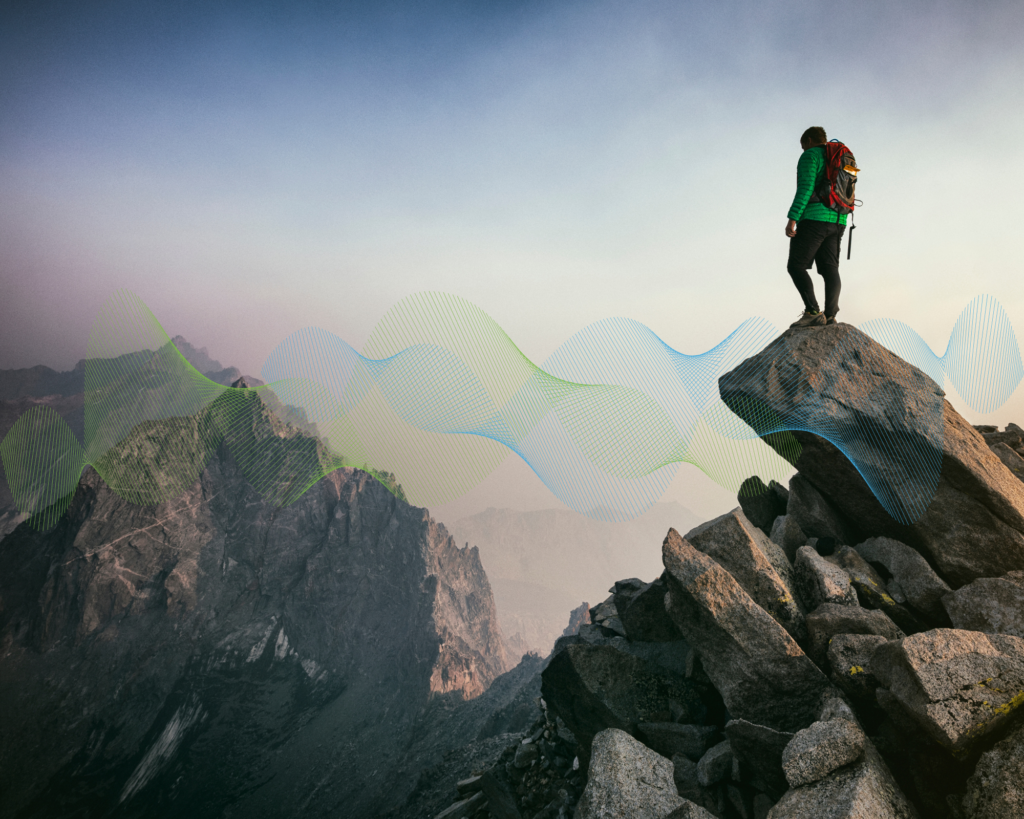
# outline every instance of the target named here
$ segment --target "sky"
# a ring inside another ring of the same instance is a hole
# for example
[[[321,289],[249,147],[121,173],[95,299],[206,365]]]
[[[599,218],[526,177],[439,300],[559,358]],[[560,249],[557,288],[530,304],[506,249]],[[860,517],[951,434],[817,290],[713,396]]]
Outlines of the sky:
[[[256,376],[277,343],[302,326],[322,326],[360,349],[391,305],[419,290],[451,292],[480,306],[538,364],[584,326],[614,315],[641,321],[677,350],[692,354],[712,348],[748,316],[763,316],[782,329],[802,307],[786,271],[785,216],[793,196],[800,133],[816,124],[851,147],[861,168],[852,260],[842,262],[841,322],[899,317],[941,354],[960,311],[980,292],[997,297],[1024,339],[1024,139],[1024,4],[1010,2],[866,2],[843,8],[818,2],[404,2],[342,3],[36,2],[0,4],[0,369],[44,364],[63,371],[84,356],[93,317],[115,289],[138,293],[167,331]],[[482,504],[540,508],[559,504],[514,456],[449,514],[469,513]],[[687,465],[667,496],[699,511],[728,508],[733,498]],[[982,417],[949,398],[972,422],[1024,422],[1023,389],[997,412]]]

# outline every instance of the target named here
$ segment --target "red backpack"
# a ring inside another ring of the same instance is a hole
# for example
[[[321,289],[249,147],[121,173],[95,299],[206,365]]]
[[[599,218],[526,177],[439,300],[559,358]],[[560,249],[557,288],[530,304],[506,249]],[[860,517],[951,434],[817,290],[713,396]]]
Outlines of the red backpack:
[[[849,148],[836,139],[822,145],[825,156],[825,172],[810,201],[819,202],[840,214],[851,214],[855,206],[855,187],[859,170],[854,157]]]

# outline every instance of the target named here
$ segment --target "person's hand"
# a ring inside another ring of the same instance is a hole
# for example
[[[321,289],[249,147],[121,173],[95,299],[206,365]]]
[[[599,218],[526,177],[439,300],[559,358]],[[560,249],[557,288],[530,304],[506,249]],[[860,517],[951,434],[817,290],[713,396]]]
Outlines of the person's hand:
[[[797,221],[790,219],[787,223],[785,231],[786,235],[791,238],[795,237],[797,230]]]

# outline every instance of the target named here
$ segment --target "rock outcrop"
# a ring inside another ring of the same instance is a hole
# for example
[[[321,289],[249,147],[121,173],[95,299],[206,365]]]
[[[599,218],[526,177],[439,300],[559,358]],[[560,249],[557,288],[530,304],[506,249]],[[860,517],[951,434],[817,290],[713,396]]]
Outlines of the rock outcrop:
[[[680,534],[672,527],[662,547],[663,573],[648,583],[635,576],[613,583],[609,598],[590,609],[591,624],[556,642],[542,685],[547,734],[563,723],[574,735],[576,776],[561,775],[543,753],[510,748],[490,774],[515,780],[517,758],[537,771],[534,789],[518,786],[515,805],[522,819],[569,819],[579,793],[601,794],[606,815],[628,815],[618,794],[643,792],[652,775],[661,793],[669,763],[677,797],[687,801],[667,815],[737,819],[1001,819],[1020,815],[1024,710],[1024,649],[1019,592],[1024,586],[1024,484],[1013,471],[1024,446],[1019,427],[972,429],[942,401],[942,392],[924,376],[852,328],[838,326],[788,333],[720,381],[722,397],[756,429],[790,425],[827,434],[855,457],[885,505],[836,446],[810,433],[795,433],[804,447],[788,492],[753,475],[742,485],[739,509]],[[643,772],[610,762],[596,738],[612,737],[646,766]],[[897,523],[897,518],[924,496],[930,503],[915,524]],[[909,447],[918,464],[898,463],[896,442]],[[593,803],[579,803],[576,818],[597,812]],[[496,816],[487,805],[473,819]]]
[[[757,355],[719,379],[722,401],[756,429],[772,418],[775,426],[790,426],[803,449],[795,468],[833,507],[843,509],[843,522],[853,528],[855,538],[886,535],[918,549],[954,589],[979,577],[996,576],[1024,568],[1024,484],[1007,468],[986,442],[943,398],[942,390],[929,378],[850,325],[835,324],[813,333],[790,329]],[[902,508],[899,496],[909,493],[928,505],[922,516],[910,524],[899,524],[872,492],[861,473],[866,473],[895,512]],[[861,471],[837,448],[837,444],[857,460]],[[828,532],[842,540],[840,531]]]

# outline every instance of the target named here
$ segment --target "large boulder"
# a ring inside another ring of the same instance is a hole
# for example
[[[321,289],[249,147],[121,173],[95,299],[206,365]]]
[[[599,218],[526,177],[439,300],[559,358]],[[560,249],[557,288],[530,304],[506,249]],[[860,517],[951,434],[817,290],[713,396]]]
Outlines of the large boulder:
[[[619,617],[628,638],[633,641],[656,642],[668,642],[681,640],[682,636],[667,614],[664,602],[666,587],[663,579],[659,578],[649,583],[643,584],[631,594],[616,594],[616,606],[619,613]]]
[[[911,606],[930,620],[941,623],[945,622],[945,612],[942,605],[942,597],[950,592],[950,587],[939,577],[920,553],[905,544],[891,538],[877,537],[866,540],[855,547],[858,554],[872,564],[881,564],[897,583]]]
[[[798,730],[814,721],[816,711],[824,694],[832,689],[827,679],[783,628],[751,598],[729,572],[713,559],[694,548],[671,528],[663,544],[663,557],[668,594],[666,603],[670,616],[701,658],[703,668],[721,695],[731,716],[783,731]]]
[[[586,749],[595,735],[607,728],[615,728],[634,734],[639,723],[670,721],[673,717],[671,704],[682,711],[679,722],[702,723],[706,713],[699,686],[676,675],[656,664],[623,652],[611,645],[591,645],[582,643],[568,646],[554,656],[542,673],[542,697]]]
[[[795,788],[820,780],[834,771],[859,759],[863,754],[867,739],[859,727],[847,719],[837,718],[817,722],[797,733],[785,749],[782,758],[783,770],[790,785]]]
[[[852,545],[857,541],[856,529],[834,505],[828,501],[810,481],[798,473],[791,478],[788,504],[786,514],[787,518],[798,526],[808,538],[834,537],[839,544]]]
[[[1024,573],[1015,572],[1001,578],[980,578],[941,599],[955,628],[990,633],[1002,633],[1024,638]]]
[[[979,741],[1017,716],[1017,711],[1024,702],[1024,638],[950,629],[935,629],[881,645],[873,654],[870,667],[885,689],[878,689],[879,703],[883,703],[882,690],[886,691],[926,734],[956,755],[962,756],[978,745]]]
[[[850,325],[838,324],[810,331],[788,330],[761,352],[718,379],[722,400],[772,444],[775,430],[788,429],[803,447],[795,468],[834,506],[840,509],[863,537],[888,535],[921,551],[954,588],[984,576],[999,576],[1024,566],[1024,486],[989,448],[985,440],[943,398],[943,392],[934,381]]]
[[[827,658],[831,673],[831,679],[836,685],[859,704],[870,705],[876,701],[876,693],[879,683],[871,668],[871,659],[875,650],[887,641],[885,637],[869,634],[839,634],[830,639],[827,651]]]
[[[882,611],[906,633],[914,633],[928,629],[928,625],[906,607],[891,596],[886,582],[876,570],[852,547],[842,546],[827,559],[845,570],[851,581],[861,605],[867,608]]]
[[[963,809],[966,819],[1008,819],[1012,817],[1024,817],[1024,727],[998,743],[989,751],[982,755],[967,786],[963,802]]]
[[[610,728],[599,733],[594,737],[587,784],[577,805],[576,819],[609,819],[613,817],[630,817],[634,819],[661,819],[685,802],[676,792],[672,762],[652,751],[621,730]]]
[[[809,635],[811,657],[820,665],[824,663],[830,642],[834,636],[842,634],[867,634],[880,636],[887,640],[896,640],[906,636],[883,612],[855,606],[826,603],[808,615],[807,620]]]
[[[1024,481],[1024,458],[1009,446],[1005,443],[1000,442],[990,446],[992,451],[1012,473],[1019,479]]]
[[[788,791],[768,814],[768,819],[917,819],[918,813],[900,789],[878,752],[855,724],[842,719],[830,720],[826,729],[816,727],[808,734],[798,733],[791,744],[797,743],[801,748],[786,750],[791,771],[799,759],[800,780],[836,765],[828,774]],[[864,750],[852,760],[853,752],[858,746]],[[848,764],[837,765],[841,760]]]
[[[848,573],[841,567],[836,565],[820,555],[811,546],[802,546],[797,550],[794,572],[797,589],[809,610],[813,610],[826,603],[855,606],[860,604]]]
[[[802,639],[805,632],[803,611],[797,601],[791,566],[784,553],[747,519],[738,507],[732,511],[692,529],[685,535],[685,540],[698,550],[711,557],[727,570],[752,599],[796,639]]]

